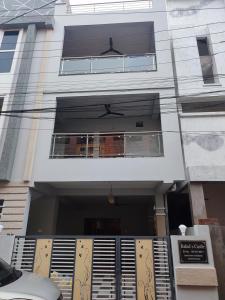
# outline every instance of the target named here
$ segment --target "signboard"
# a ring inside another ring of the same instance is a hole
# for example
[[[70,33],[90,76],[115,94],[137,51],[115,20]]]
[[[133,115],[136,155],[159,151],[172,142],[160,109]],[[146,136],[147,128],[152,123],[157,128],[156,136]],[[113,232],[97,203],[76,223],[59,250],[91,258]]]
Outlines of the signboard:
[[[189,264],[187,263],[194,264],[207,264],[208,262],[208,258],[206,241],[184,240],[179,240],[178,243],[179,247],[180,263],[184,263]]]

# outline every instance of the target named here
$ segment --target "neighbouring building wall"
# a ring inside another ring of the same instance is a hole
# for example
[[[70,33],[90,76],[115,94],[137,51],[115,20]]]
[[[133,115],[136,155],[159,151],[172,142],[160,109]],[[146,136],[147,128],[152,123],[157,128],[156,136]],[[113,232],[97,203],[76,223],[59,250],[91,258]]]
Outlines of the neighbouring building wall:
[[[222,90],[225,85],[225,79],[223,75],[225,72],[225,67],[224,62],[225,56],[224,52],[225,48],[224,38],[225,24],[225,15],[224,0],[207,0],[203,1],[195,0],[190,0],[186,1],[180,0],[167,0],[168,10],[168,19],[175,57],[175,61],[178,83],[179,95],[190,95],[196,93],[205,93],[213,91]],[[197,37],[206,37],[207,37],[214,67],[215,83],[211,84],[204,84],[202,76],[202,72],[200,59],[197,44]]]
[[[30,199],[29,188],[27,184],[21,183],[15,183],[5,184],[1,183],[0,186],[0,197],[3,207],[0,214],[0,224],[3,225],[3,234],[13,234],[17,235],[21,234],[25,234],[26,230],[27,222],[27,216],[29,211]]]
[[[180,115],[181,119],[181,127],[182,131],[185,160],[187,170],[191,181],[224,181],[225,175],[225,136],[224,132],[225,114],[221,112],[216,113],[184,113]]]
[[[209,183],[203,183],[203,187],[205,200],[208,218],[214,218],[218,220],[218,224],[222,226],[225,226],[225,183],[211,183],[207,182]]]

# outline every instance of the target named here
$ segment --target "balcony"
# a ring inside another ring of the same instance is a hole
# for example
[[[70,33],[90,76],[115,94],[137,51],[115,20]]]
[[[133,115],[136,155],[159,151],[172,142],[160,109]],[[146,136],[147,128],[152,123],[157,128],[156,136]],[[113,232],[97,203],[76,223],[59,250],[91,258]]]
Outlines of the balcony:
[[[59,75],[97,74],[106,73],[142,72],[157,71],[156,54],[154,35],[154,22],[142,22],[140,23],[109,24],[103,25],[81,26],[73,26],[65,27],[65,32],[63,49],[59,73]]]
[[[111,12],[116,11],[125,11],[134,10],[151,9],[152,7],[152,1],[150,0],[133,0],[129,1],[116,1],[108,2],[90,3],[86,3],[78,4],[68,5],[68,13],[76,14],[91,13]]]
[[[53,158],[89,158],[136,157],[153,157],[162,156],[163,154],[162,136],[161,132],[127,132],[125,133],[106,133],[78,134],[74,133],[66,134],[53,134],[52,141],[52,145],[50,157]]]
[[[114,73],[131,72],[152,71],[156,71],[156,53],[146,53],[148,54],[136,55],[113,55],[109,56],[77,57],[71,57],[63,58],[61,61],[60,75],[90,74],[105,73]]]

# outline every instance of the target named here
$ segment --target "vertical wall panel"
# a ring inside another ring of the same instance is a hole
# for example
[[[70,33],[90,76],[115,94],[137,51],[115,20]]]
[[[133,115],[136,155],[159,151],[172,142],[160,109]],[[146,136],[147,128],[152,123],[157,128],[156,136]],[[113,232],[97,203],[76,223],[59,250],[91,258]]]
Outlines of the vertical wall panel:
[[[153,249],[152,240],[141,240],[137,239],[136,242],[136,261],[137,283],[137,300],[143,300],[148,299],[155,300],[155,285],[154,274],[153,253]]]
[[[74,281],[73,300],[90,300],[91,298],[91,285],[92,263],[92,258],[93,240],[91,239],[78,239],[76,245],[76,253],[75,268]]]
[[[36,247],[34,263],[34,272],[45,277],[49,277],[50,267],[51,260],[52,244],[52,240],[50,239],[38,239],[36,243]]]

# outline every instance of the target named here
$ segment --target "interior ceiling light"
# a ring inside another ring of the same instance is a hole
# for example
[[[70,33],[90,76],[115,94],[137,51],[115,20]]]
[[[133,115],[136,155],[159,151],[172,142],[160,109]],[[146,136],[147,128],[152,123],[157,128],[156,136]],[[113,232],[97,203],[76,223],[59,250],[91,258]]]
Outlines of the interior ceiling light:
[[[111,187],[109,194],[108,193],[108,197],[107,200],[109,204],[114,205],[115,205],[115,198],[113,194],[112,188],[112,184]]]

